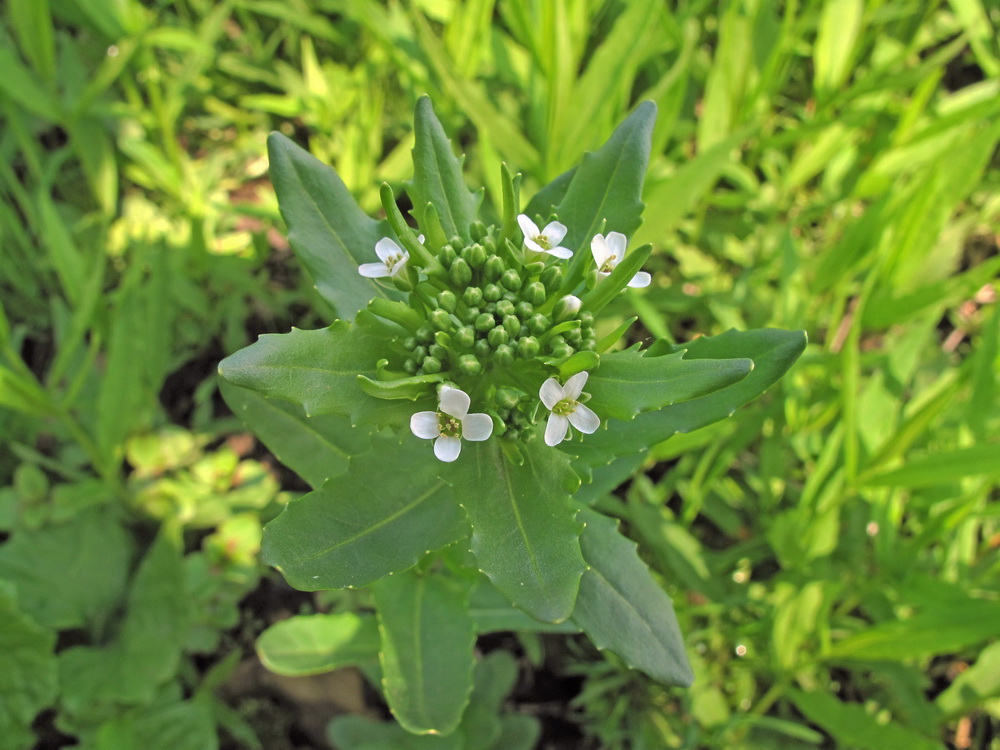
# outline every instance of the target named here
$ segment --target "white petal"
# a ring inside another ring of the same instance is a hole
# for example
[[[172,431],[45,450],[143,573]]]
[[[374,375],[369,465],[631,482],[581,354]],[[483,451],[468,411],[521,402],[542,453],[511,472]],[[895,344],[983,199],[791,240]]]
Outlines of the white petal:
[[[410,420],[410,428],[412,433],[417,437],[423,439],[430,439],[437,438],[440,434],[438,414],[432,411],[424,411],[413,414]]]
[[[424,244],[425,240],[425,236],[422,234],[418,234],[417,240],[418,239],[419,244]]]
[[[402,250],[396,242],[390,238],[386,237],[379,240],[376,244],[375,251],[379,258],[385,263],[394,255],[402,254]]]
[[[601,423],[600,418],[588,407],[579,403],[575,410],[568,417],[570,423],[579,431],[586,434],[590,434],[596,431]]]
[[[451,437],[441,436],[436,439],[434,446],[434,452],[436,457],[443,462],[452,462],[456,460],[460,454],[461,450],[461,443],[460,439]]]
[[[542,385],[539,392],[539,397],[547,409],[551,410],[557,403],[565,398],[564,388],[553,378],[548,378]]]
[[[484,441],[490,437],[494,427],[492,418],[488,415],[483,413],[477,413],[473,414],[468,414],[462,421],[462,437],[467,440],[472,441]]]
[[[573,251],[567,248],[559,246],[560,247],[555,247],[545,251],[549,254],[555,257],[562,259],[567,259],[573,256]]]
[[[439,395],[439,400],[440,410],[461,420],[467,415],[471,401],[469,396],[462,390],[455,388],[443,388]]]
[[[409,259],[409,252],[404,252],[402,257],[393,267],[389,275],[391,276],[395,276],[405,267],[407,262]]]
[[[566,417],[552,413],[549,416],[545,432],[544,441],[549,446],[556,446],[566,438],[569,423]]]
[[[524,242],[525,246],[530,250],[536,253],[544,253],[549,252],[536,242],[533,238],[533,236],[530,237],[526,235]]]
[[[568,379],[563,388],[565,394],[564,398],[568,398],[574,400],[578,399],[588,379],[589,375],[588,371],[583,371],[574,375]]]
[[[649,286],[651,282],[651,277],[649,273],[642,271],[635,273],[632,279],[628,282],[628,286],[634,288],[643,288]]]
[[[377,278],[389,276],[390,272],[386,264],[382,262],[377,263],[369,263],[361,264],[358,269],[360,274],[361,275],[368,278]]]
[[[542,230],[542,234],[545,235],[551,245],[557,245],[567,234],[567,227],[558,221],[552,221]]]
[[[612,254],[616,256],[618,261],[622,260],[626,251],[627,240],[624,234],[617,232],[611,232],[607,235],[606,242]]]
[[[517,218],[519,226],[525,238],[534,237],[538,235],[539,231],[537,226],[526,214],[520,214]]]
[[[612,253],[604,236],[600,234],[596,234],[591,241],[591,250],[596,264],[599,270],[603,266],[610,257]]]

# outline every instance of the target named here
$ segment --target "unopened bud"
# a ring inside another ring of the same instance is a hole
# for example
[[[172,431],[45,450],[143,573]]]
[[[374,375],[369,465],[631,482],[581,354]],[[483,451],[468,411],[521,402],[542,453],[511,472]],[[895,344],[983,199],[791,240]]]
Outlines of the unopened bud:
[[[490,330],[497,324],[494,316],[488,313],[481,313],[476,319],[474,324],[476,329],[481,332],[485,332]]]
[[[464,303],[468,306],[479,306],[483,300],[483,295],[480,287],[473,286],[465,288],[462,298]]]
[[[496,312],[501,316],[511,315],[514,314],[515,306],[512,302],[506,299],[502,299],[496,303]]]
[[[579,318],[583,327],[589,327],[593,325],[594,319],[593,313],[588,310],[584,310],[579,316]]]
[[[515,269],[507,269],[501,276],[500,282],[502,286],[511,291],[518,291],[521,287],[521,278]]]
[[[581,299],[573,295],[567,295],[559,300],[556,304],[553,311],[553,317],[556,323],[565,321],[575,317],[580,310],[582,304]]]
[[[454,341],[457,346],[462,349],[469,349],[474,345],[476,337],[475,332],[471,326],[463,326],[455,332]]]
[[[469,265],[465,259],[460,257],[455,260],[449,271],[449,277],[453,285],[459,288],[463,288],[471,282],[472,278],[472,271]]]
[[[501,326],[497,326],[489,331],[487,339],[491,347],[495,348],[502,344],[506,344],[509,338],[509,334],[505,328]]]
[[[521,400],[521,394],[516,390],[506,387],[501,387],[496,394],[496,401],[499,406],[505,409],[514,409]]]
[[[444,269],[448,270],[458,256],[455,250],[449,245],[444,245],[438,253],[438,259]]]
[[[420,361],[428,355],[428,347],[424,345],[420,345],[415,348],[413,355],[416,361]]]
[[[516,316],[510,315],[506,315],[503,319],[502,324],[504,328],[512,338],[516,337],[520,332],[522,325],[520,320]]]
[[[506,344],[501,344],[496,349],[494,356],[494,360],[499,366],[504,367],[510,366],[514,361],[514,351]]]
[[[428,325],[424,325],[419,328],[416,333],[416,337],[420,343],[430,344],[434,338],[434,329]]]
[[[562,267],[558,265],[553,265],[547,267],[542,273],[540,279],[542,284],[550,291],[554,291],[561,284],[563,272]]]
[[[545,332],[550,326],[550,320],[546,316],[539,313],[536,313],[529,319],[527,324],[530,331],[535,335],[539,335]]]
[[[486,252],[482,245],[476,243],[463,249],[461,256],[468,263],[471,268],[476,269],[480,268],[486,263]]]
[[[548,340],[547,344],[550,351],[554,352],[558,348],[565,345],[567,343],[565,338],[561,335],[555,335]]]
[[[574,349],[567,344],[563,344],[563,345],[555,349],[552,353],[554,358],[562,359],[570,357],[574,353]]]
[[[496,239],[491,235],[487,235],[482,241],[482,243],[489,254],[495,253],[496,249]]]
[[[457,297],[451,290],[444,290],[438,294],[437,299],[438,307],[450,313],[455,311],[457,304]]]
[[[480,221],[475,219],[470,226],[470,235],[474,241],[480,242],[487,235],[487,227]]]
[[[415,375],[418,369],[417,363],[412,357],[406,359],[403,364],[404,371],[410,375]]]
[[[523,322],[530,318],[534,311],[534,306],[530,303],[526,301],[521,301],[516,304],[515,313]]]
[[[530,277],[538,276],[545,270],[545,263],[540,261],[528,263],[525,266],[525,274]]]
[[[539,341],[534,336],[529,336],[519,340],[517,346],[518,355],[525,359],[529,359],[537,355],[540,349]]]
[[[470,354],[466,354],[459,357],[458,364],[458,369],[463,375],[470,376],[474,376],[480,373],[482,369],[482,365],[478,358]]]
[[[418,344],[417,337],[411,336],[404,339],[403,344],[405,349],[412,352],[416,348]]]
[[[453,325],[450,314],[441,309],[436,309],[429,314],[429,321],[433,328],[439,331],[452,329]]]
[[[483,287],[483,295],[485,300],[495,302],[501,298],[502,294],[500,287],[490,282]]]
[[[470,325],[474,324],[475,320],[482,312],[478,307],[473,306],[466,309],[462,315],[462,322]]]
[[[539,282],[532,282],[527,286],[522,295],[525,300],[536,306],[543,304],[547,297],[547,293],[543,284]]]
[[[473,349],[474,354],[481,360],[484,361],[489,358],[493,351],[486,339],[480,339],[475,342]]]
[[[484,274],[487,280],[491,282],[495,282],[499,280],[505,269],[505,265],[502,259],[496,255],[492,255],[487,258],[484,268]]]
[[[443,361],[448,357],[448,350],[444,347],[438,344],[434,344],[428,347],[429,355]]]
[[[422,368],[425,374],[435,374],[441,371],[442,365],[440,360],[431,356],[426,356],[422,362]]]

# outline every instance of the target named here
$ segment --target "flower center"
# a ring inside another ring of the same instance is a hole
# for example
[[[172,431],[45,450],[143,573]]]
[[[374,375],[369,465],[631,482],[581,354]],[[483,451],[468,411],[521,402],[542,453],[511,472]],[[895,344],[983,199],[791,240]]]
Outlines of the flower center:
[[[552,412],[559,416],[568,416],[574,413],[579,403],[578,401],[566,398],[560,401],[553,407]]]
[[[385,263],[388,269],[391,271],[393,270],[395,266],[403,260],[404,254],[400,253],[398,254],[394,254],[389,256]]]
[[[544,234],[539,234],[534,238],[534,242],[544,249],[550,249],[550,245],[549,238]]]
[[[617,264],[618,260],[616,254],[612,254],[605,262],[602,266],[599,272],[602,273],[609,273],[614,270]]]
[[[452,438],[461,438],[462,432],[462,426],[460,420],[452,416],[442,412],[438,412],[439,429],[442,436]]]

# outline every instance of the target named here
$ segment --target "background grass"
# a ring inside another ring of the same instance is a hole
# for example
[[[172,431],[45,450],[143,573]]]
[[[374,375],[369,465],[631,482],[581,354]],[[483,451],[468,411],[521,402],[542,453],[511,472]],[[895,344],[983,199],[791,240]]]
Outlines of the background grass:
[[[728,420],[653,448],[647,470],[599,506],[622,519],[674,596],[698,678],[690,691],[662,688],[578,646],[549,659],[549,668],[585,678],[568,712],[594,748],[1000,747],[1000,569],[998,345],[1000,74],[1000,10],[994,3],[837,0],[690,2],[567,0],[418,1],[8,0],[0,14],[0,484],[0,520],[11,548],[24,528],[56,528],[88,507],[110,508],[126,529],[133,569],[160,521],[183,526],[187,560],[211,559],[201,540],[248,510],[257,527],[277,498],[278,481],[223,440],[237,429],[215,397],[215,362],[262,332],[323,325],[328,314],[289,255],[266,171],[264,138],[278,128],[336,167],[363,207],[376,214],[378,184],[408,179],[413,104],[424,91],[465,151],[471,184],[487,186],[487,211],[497,210],[500,161],[522,172],[528,196],[602,141],[639,100],[652,99],[659,107],[643,225],[631,243],[653,242],[653,287],[630,298],[648,332],[679,342],[736,327],[806,328],[811,344],[799,365],[765,397]],[[234,606],[257,582],[252,530],[237,561],[246,575],[217,600],[229,614],[204,626],[217,635],[183,651],[217,663],[235,649],[231,629],[254,630]],[[59,634],[75,624],[25,606],[22,615]],[[0,562],[0,575],[25,592],[25,575]],[[64,683],[42,690],[67,715]],[[190,674],[163,676],[202,686],[206,677],[192,661]],[[83,736],[93,728],[80,716],[62,730]],[[108,637],[90,621],[90,644]]]

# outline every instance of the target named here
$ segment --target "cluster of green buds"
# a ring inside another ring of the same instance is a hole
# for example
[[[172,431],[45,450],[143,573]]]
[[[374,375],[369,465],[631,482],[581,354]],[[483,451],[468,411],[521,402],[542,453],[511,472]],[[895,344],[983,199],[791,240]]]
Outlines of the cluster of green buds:
[[[575,357],[569,375],[588,370],[598,363],[594,316],[576,295],[565,293],[563,264],[574,252],[560,245],[568,229],[553,219],[542,230],[524,213],[516,218],[524,242],[519,245],[504,237],[500,228],[475,221],[469,230],[470,242],[457,237],[425,243],[424,237],[400,236],[408,251],[389,238],[380,240],[375,249],[381,262],[361,265],[358,272],[371,278],[388,278],[398,290],[408,292],[409,308],[418,315],[407,318],[409,333],[394,344],[402,357],[400,377],[422,378],[443,388],[461,391],[492,417],[494,435],[530,442],[537,438],[536,422],[540,402],[544,404],[543,383],[563,388],[550,374]],[[434,438],[439,459],[452,461],[460,454],[461,425],[468,412],[446,411],[444,399],[438,412],[420,412],[411,428],[419,437]],[[545,442],[553,446],[569,436],[571,425],[582,432],[593,432],[601,422],[585,405],[586,395],[580,391],[551,405]],[[617,233],[595,236],[592,246],[596,267],[590,284],[600,283],[624,256],[625,237]],[[633,286],[649,284],[649,274],[637,274]]]

